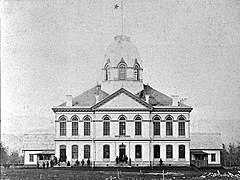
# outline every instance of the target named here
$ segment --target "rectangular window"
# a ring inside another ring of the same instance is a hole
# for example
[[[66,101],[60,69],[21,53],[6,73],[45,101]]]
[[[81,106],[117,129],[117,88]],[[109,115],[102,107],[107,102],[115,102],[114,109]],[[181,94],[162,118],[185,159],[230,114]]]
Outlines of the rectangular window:
[[[89,145],[85,145],[84,148],[84,158],[88,158],[86,159],[90,158],[90,146]]]
[[[154,158],[160,158],[160,146],[158,145],[154,145]]]
[[[140,145],[136,145],[135,148],[135,158],[142,158],[142,146]]]
[[[180,145],[179,148],[179,158],[185,158],[185,146],[184,145]]]
[[[154,130],[154,134],[155,136],[160,135],[160,122],[153,122]]]
[[[60,122],[60,136],[66,136],[66,122]]]
[[[173,158],[173,149],[172,145],[167,145],[166,148],[166,158]]]
[[[108,145],[104,145],[103,148],[103,158],[110,158],[110,146]]]
[[[135,122],[135,135],[142,135],[142,133],[141,122]]]
[[[126,126],[125,128],[125,122],[119,122],[119,135],[125,135],[126,133],[126,129],[125,131]]]
[[[90,122],[84,122],[84,136],[90,136]]]
[[[172,136],[173,134],[172,126],[172,122],[166,122],[166,135],[168,136]]]
[[[109,136],[110,134],[110,122],[103,122],[103,135],[105,136]]]
[[[33,154],[29,154],[29,162],[33,162],[34,160],[34,158]]]
[[[179,127],[179,136],[185,136],[185,122],[180,122],[178,123]]]
[[[78,122],[72,122],[72,136],[78,136]]]
[[[72,159],[78,159],[78,146],[77,145],[73,145],[72,148]]]
[[[211,154],[211,162],[216,162],[216,154]]]

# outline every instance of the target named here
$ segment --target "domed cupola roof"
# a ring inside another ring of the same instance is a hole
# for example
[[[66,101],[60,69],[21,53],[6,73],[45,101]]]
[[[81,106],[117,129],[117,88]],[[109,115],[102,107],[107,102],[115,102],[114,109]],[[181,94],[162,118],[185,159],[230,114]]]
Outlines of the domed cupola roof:
[[[104,58],[105,64],[110,62],[111,66],[112,67],[116,67],[118,66],[120,62],[125,62],[127,65],[127,67],[132,67],[135,65],[136,61],[140,66],[142,69],[142,62],[140,58],[140,56],[136,47],[130,40],[130,37],[124,36],[115,36],[114,38],[114,42],[110,44],[111,45],[107,48],[106,53]]]

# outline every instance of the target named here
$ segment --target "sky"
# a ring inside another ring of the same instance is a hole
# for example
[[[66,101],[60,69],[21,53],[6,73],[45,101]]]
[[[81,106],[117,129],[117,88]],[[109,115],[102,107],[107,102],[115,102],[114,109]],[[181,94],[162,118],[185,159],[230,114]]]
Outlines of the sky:
[[[104,55],[107,48],[113,41],[115,36],[121,34],[121,11],[114,9],[114,5],[120,2],[117,0],[40,0],[2,0],[1,27],[1,134],[21,135],[25,133],[42,132],[54,133],[54,115],[51,108],[60,104],[66,100],[66,94],[72,94],[76,96],[89,89],[101,82],[101,69],[104,64]],[[187,99],[186,104],[193,107],[191,114],[191,132],[211,132],[221,133],[223,142],[227,143],[240,141],[240,0],[145,0],[124,0],[124,35],[130,36],[131,40],[137,47],[143,62],[143,82],[147,84],[169,96],[176,93],[180,96]]]

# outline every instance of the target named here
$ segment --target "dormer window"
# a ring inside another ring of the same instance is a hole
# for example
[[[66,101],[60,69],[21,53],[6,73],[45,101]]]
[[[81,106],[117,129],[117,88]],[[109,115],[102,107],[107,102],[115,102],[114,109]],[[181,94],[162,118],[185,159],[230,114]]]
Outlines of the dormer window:
[[[126,65],[124,64],[120,64],[119,67],[119,80],[125,80],[126,78]]]
[[[108,64],[105,68],[105,79],[106,81],[109,80],[110,76],[110,70]]]
[[[106,64],[104,70],[105,68],[105,80],[109,80],[110,78],[110,69],[108,64]]]
[[[139,67],[139,65],[137,63],[134,68],[134,72],[135,80],[140,80]]]

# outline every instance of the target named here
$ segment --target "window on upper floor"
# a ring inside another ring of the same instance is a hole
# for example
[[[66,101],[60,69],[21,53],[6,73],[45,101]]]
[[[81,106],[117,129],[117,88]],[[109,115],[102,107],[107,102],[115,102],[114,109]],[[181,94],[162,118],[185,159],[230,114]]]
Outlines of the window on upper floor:
[[[33,162],[34,160],[34,155],[33,154],[29,154],[29,162]]]
[[[155,136],[159,136],[160,134],[160,122],[161,118],[159,116],[155,116],[153,119],[153,135]]]
[[[142,146],[140,145],[136,145],[135,148],[135,158],[142,158]]]
[[[72,136],[78,136],[78,120],[79,120],[78,116],[74,115],[74,117],[73,115],[71,119],[72,123]]]
[[[216,162],[216,154],[211,154],[211,162]]]
[[[126,135],[126,118],[124,116],[120,116],[119,121],[119,135]]]
[[[179,120],[178,124],[178,128],[179,136],[185,136],[185,120],[186,118],[185,117],[181,115],[181,116],[178,117],[178,122]]]
[[[154,158],[160,158],[160,145],[154,145]]]
[[[173,158],[173,146],[171,145],[167,145],[166,148],[166,157],[167,159],[172,158]]]
[[[173,121],[172,123],[173,120],[172,115],[171,117],[170,115],[166,117],[166,136],[172,136],[173,134],[173,125],[172,127],[173,123],[172,125]]]
[[[84,122],[84,136],[90,136],[91,131],[90,126],[90,117],[88,116],[86,116],[83,118]]]
[[[84,145],[84,158],[86,159],[90,159],[90,145]]]
[[[62,116],[59,117],[60,125],[60,136],[66,136],[66,117],[62,115]]]
[[[126,78],[126,65],[124,64],[120,64],[119,67],[119,80],[125,80]]]
[[[108,145],[104,145],[103,148],[103,158],[110,158],[110,146]]]
[[[103,135],[105,136],[109,136],[110,134],[110,118],[107,116],[106,115],[103,119]]]
[[[179,132],[179,136],[185,136],[185,122],[178,122]]]
[[[179,158],[185,158],[185,145],[179,145]]]
[[[140,116],[136,116],[135,119],[135,135],[139,136],[142,135],[142,121],[141,123],[142,118]]]
[[[76,145],[72,145],[72,159],[78,159],[78,146]]]

